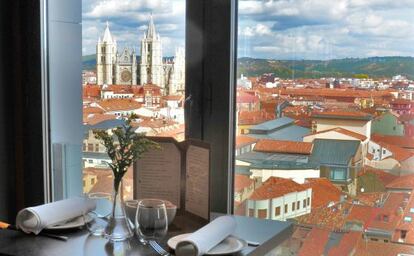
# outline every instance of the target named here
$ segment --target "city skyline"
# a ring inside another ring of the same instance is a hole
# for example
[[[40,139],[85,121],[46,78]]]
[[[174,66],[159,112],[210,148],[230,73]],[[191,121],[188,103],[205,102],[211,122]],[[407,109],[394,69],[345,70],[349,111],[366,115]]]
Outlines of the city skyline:
[[[414,49],[410,46],[414,44],[414,17],[410,14],[414,9],[414,1],[392,1],[388,0],[374,1],[363,1],[349,0],[331,1],[313,0],[309,1],[295,0],[264,1],[260,0],[239,0],[238,57],[245,57],[286,60],[325,60],[349,58],[362,58],[378,56],[414,56]],[[181,0],[167,1],[163,0],[151,1],[135,1],[127,0],[121,1],[109,0],[105,1],[85,0],[83,4],[83,55],[94,54],[96,39],[103,33],[107,19],[119,45],[139,48],[138,43],[146,28],[146,22],[152,13],[156,24],[163,41],[165,56],[173,56],[176,47],[183,47],[185,39],[185,1]]]

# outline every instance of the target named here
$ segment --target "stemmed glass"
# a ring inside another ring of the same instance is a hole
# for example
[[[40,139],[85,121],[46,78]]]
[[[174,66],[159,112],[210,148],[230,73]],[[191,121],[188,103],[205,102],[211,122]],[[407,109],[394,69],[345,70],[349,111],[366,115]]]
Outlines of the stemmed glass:
[[[107,224],[107,220],[106,218],[111,212],[111,204],[112,206],[111,199],[112,195],[108,193],[100,192],[95,192],[97,193],[92,193],[85,195],[85,197],[96,202],[96,209],[91,212],[85,212],[83,215],[85,225],[91,235],[96,236],[103,236],[105,228]]]
[[[154,240],[156,241],[163,237],[167,234],[168,226],[167,214],[166,207],[164,201],[155,199],[143,199],[138,204],[135,220],[136,230],[137,235],[139,239],[142,244],[147,244],[149,241]]]

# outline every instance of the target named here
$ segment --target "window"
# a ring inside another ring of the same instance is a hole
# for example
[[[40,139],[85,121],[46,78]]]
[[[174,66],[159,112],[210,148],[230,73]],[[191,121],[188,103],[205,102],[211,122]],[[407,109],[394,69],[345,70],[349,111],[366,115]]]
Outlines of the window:
[[[332,168],[330,174],[331,181],[332,180],[345,180],[346,178],[346,169],[344,168]]]
[[[405,216],[404,218],[404,222],[411,222],[412,221],[412,217],[410,216]]]
[[[401,230],[401,233],[400,238],[402,239],[406,239],[407,231],[405,230]]]
[[[254,209],[249,208],[248,215],[250,217],[254,217]]]
[[[280,216],[281,212],[281,208],[282,207],[278,206],[276,207],[275,208],[275,216],[277,216],[275,217]]]
[[[410,23],[414,7],[397,6],[386,0],[381,7],[373,1],[362,4],[355,1],[317,1],[295,0],[290,1],[238,0],[237,71],[235,84],[236,112],[236,143],[255,139],[255,144],[249,152],[240,150],[235,158],[235,173],[249,173],[263,182],[254,188],[259,192],[280,190],[272,200],[286,200],[285,213],[289,210],[295,212],[294,222],[298,224],[294,229],[299,231],[301,224],[312,227],[320,227],[335,232],[335,227],[343,230],[345,226],[334,222],[331,216],[338,216],[345,223],[346,216],[356,214],[355,207],[344,207],[343,197],[347,195],[373,207],[390,207],[394,194],[380,187],[380,177],[390,175],[390,168],[384,163],[390,160],[374,161],[375,155],[388,154],[386,145],[399,139],[413,136],[407,131],[400,131],[394,123],[405,118],[392,117],[392,113],[408,111],[412,100],[407,100],[408,84],[413,83],[414,75],[406,76],[404,65],[406,58],[413,59],[414,52],[403,50],[414,43],[414,35],[397,38],[391,33],[382,33],[390,23],[404,31]],[[382,199],[369,199],[366,203],[367,193],[384,193]],[[350,137],[371,138],[370,142],[356,141]],[[308,188],[313,189],[309,196],[302,197],[301,192]],[[387,66],[379,74],[370,68]],[[378,221],[393,222],[391,217],[384,216]],[[399,221],[412,221],[400,214]],[[380,109],[384,112],[373,114],[372,109]],[[404,176],[404,168],[400,168],[398,176]],[[387,91],[394,91],[393,96],[382,94]],[[398,16],[398,13],[408,13],[407,7],[411,15]],[[301,254],[300,249],[290,253],[294,255]],[[361,218],[370,218],[368,211]],[[301,151],[306,147],[310,148],[307,152]],[[326,200],[332,196],[335,200]]]
[[[184,138],[184,106],[178,102],[185,93],[185,6],[186,0],[163,1],[156,5],[132,5],[126,0],[118,0],[117,5],[131,6],[129,11],[122,14],[123,18],[119,18],[117,8],[110,7],[112,2],[84,0],[82,11],[82,74],[93,78],[90,83],[82,84],[83,97],[77,99],[83,107],[84,127],[94,128],[103,127],[111,129],[122,124],[120,117],[136,111],[152,112],[158,114],[152,116],[142,115],[136,122],[142,124],[140,128],[150,136],[171,136],[181,142]],[[106,182],[105,175],[98,175],[109,171],[109,167],[105,162],[109,158],[92,135],[86,138],[88,145],[83,151],[83,158],[90,157],[95,158],[84,168],[83,172],[92,171],[97,175],[95,186]],[[166,96],[178,99],[177,104],[167,105]],[[128,190],[126,197],[132,197],[132,190]],[[125,179],[133,179],[133,175],[126,175]],[[94,11],[101,14],[95,16],[90,16]],[[104,110],[97,113],[93,112],[96,108]],[[141,100],[143,105],[133,103]],[[163,68],[154,67],[153,63]],[[138,110],[131,110],[132,105]],[[104,13],[100,12],[101,8],[105,9]],[[102,89],[105,85],[105,96]],[[152,85],[147,88],[148,83]]]
[[[265,219],[267,218],[267,209],[259,209],[258,212],[258,218]]]

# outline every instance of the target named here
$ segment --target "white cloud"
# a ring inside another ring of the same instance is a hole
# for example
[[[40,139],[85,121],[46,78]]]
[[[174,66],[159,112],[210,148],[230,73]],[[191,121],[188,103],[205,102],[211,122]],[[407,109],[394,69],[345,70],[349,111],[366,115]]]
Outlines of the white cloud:
[[[249,37],[260,36],[271,35],[272,33],[272,32],[269,26],[259,23],[252,27],[248,26],[241,29],[240,34],[241,35]]]
[[[82,0],[83,18],[82,24],[83,30],[83,54],[90,54],[95,53],[95,49],[98,37],[103,35],[106,20],[109,21],[111,31],[119,45],[132,46],[139,50],[139,41],[142,37],[143,33],[147,28],[149,18],[152,13],[158,34],[160,33],[161,38],[170,38],[169,42],[174,45],[166,47],[164,47],[164,54],[170,56],[174,52],[169,52],[175,45],[180,46],[184,45],[185,23],[185,0],[88,0]]]
[[[382,56],[398,55],[405,56],[414,56],[414,15],[414,0],[408,0],[308,0],[250,0],[246,1],[240,0],[239,5],[239,55],[267,58],[306,59],[323,59],[353,57]],[[258,23],[271,30],[260,34],[257,29]]]

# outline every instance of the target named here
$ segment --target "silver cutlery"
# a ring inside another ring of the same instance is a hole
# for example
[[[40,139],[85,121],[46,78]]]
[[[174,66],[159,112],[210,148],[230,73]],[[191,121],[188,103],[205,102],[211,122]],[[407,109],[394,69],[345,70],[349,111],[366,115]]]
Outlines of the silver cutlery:
[[[170,256],[170,253],[168,252],[164,249],[154,240],[149,240],[149,244],[159,255],[164,256]]]

